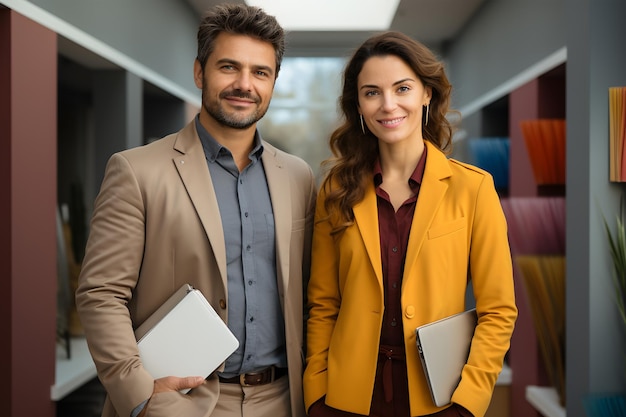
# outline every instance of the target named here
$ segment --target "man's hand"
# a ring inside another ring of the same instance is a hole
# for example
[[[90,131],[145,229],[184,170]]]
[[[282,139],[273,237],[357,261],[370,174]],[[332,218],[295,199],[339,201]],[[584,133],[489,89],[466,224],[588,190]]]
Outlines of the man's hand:
[[[200,386],[204,382],[204,378],[200,377],[182,377],[169,376],[154,380],[154,387],[152,396],[158,393],[166,392],[179,391],[187,388],[191,389]],[[145,417],[148,403],[146,404],[137,417]]]
[[[154,386],[153,395],[157,393],[172,391],[179,391],[183,389],[190,388],[188,389],[194,388],[200,385],[204,382],[204,378],[200,377],[183,377],[183,378],[172,376],[160,378],[154,381]]]

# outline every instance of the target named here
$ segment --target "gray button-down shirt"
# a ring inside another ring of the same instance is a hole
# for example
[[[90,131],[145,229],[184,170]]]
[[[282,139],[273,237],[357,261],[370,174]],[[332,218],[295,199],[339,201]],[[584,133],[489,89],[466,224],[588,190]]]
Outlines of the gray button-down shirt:
[[[240,342],[240,346],[227,360],[223,376],[230,377],[244,373],[257,371],[271,365],[283,367],[287,365],[285,345],[284,321],[280,304],[277,283],[275,237],[273,210],[261,157],[263,148],[260,136],[257,132],[253,149],[249,155],[250,163],[240,173],[230,151],[218,143],[202,126],[196,116],[196,127],[203,146],[219,207],[225,239],[227,263],[228,305],[228,326]]]

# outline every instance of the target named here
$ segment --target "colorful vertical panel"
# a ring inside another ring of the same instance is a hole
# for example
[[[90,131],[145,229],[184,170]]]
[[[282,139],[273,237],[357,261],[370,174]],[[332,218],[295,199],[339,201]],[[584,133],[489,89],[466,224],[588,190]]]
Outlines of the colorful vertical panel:
[[[566,124],[564,119],[539,119],[521,121],[520,125],[530,160],[537,185],[564,185],[566,176],[565,150],[566,142]]]
[[[508,225],[511,250],[514,255],[565,255],[565,197],[512,197],[500,200],[506,217]]]
[[[617,182],[626,182],[626,148],[624,145],[626,138],[626,87],[611,87],[609,90],[609,126],[610,154],[610,181]]]
[[[483,137],[481,138],[473,138],[469,140],[469,148],[475,165],[489,172],[493,177],[496,189],[500,191],[508,190],[509,184],[509,155],[510,143],[509,138],[503,137]]]
[[[565,373],[565,275],[566,265],[564,256],[515,256],[514,260],[517,267],[522,274],[541,353],[548,378],[558,393],[561,406],[565,406],[566,398]]]
[[[544,367],[551,385],[556,388],[561,406],[565,405],[565,237],[565,197],[514,197],[500,200],[507,219],[511,249],[517,273],[522,278]]]

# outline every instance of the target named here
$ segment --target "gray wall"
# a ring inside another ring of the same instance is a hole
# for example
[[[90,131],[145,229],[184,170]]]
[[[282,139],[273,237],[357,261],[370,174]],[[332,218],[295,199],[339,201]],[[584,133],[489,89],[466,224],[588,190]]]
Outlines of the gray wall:
[[[568,325],[567,329],[568,417],[583,416],[579,400],[588,392],[602,393],[626,390],[626,357],[625,330],[617,316],[611,279],[612,267],[602,223],[602,215],[612,221],[618,211],[620,195],[624,192],[624,184],[609,183],[609,129],[608,88],[612,86],[626,86],[626,56],[622,45],[626,35],[626,26],[622,23],[626,12],[626,3],[622,0],[568,0],[566,13],[568,24],[567,123],[568,134],[567,161],[567,234],[567,310]]]
[[[196,36],[199,20],[197,15],[184,1],[158,0],[82,0],[78,1],[56,0],[30,0],[36,5],[85,32],[163,76],[192,94],[200,95],[193,81],[193,61],[196,55]]]
[[[456,40],[447,46],[444,53],[450,79],[453,85],[453,106],[460,109],[474,100],[499,86],[566,45],[566,21],[564,13],[565,0],[488,0],[458,36]]]
[[[626,15],[626,1],[619,0],[489,0],[456,40],[446,48],[445,55],[454,89],[454,107],[464,107],[510,80],[561,48],[567,45],[567,231],[567,348],[567,417],[586,417],[583,400],[590,393],[626,392],[626,335],[617,312],[611,279],[612,269],[602,217],[614,220],[625,185],[609,183],[608,87],[626,85],[626,54],[622,45],[626,32],[622,17]]]

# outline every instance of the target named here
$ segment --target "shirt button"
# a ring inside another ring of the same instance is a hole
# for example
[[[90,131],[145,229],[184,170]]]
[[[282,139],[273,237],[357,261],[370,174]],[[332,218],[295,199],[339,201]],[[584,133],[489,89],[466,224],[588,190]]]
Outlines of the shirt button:
[[[395,281],[392,285],[392,286],[394,289],[397,288],[397,284]]]
[[[250,279],[248,282],[248,285],[252,285],[253,283],[252,279],[251,281]]]
[[[251,249],[251,245],[247,245],[246,248],[247,251],[250,251]]]
[[[244,214],[246,218],[250,215],[248,214],[250,213],[246,212]]]
[[[397,247],[393,247],[392,250],[394,253],[398,252],[398,248]]]
[[[396,327],[397,326],[397,322],[394,318],[391,323],[391,324],[392,327]]]

